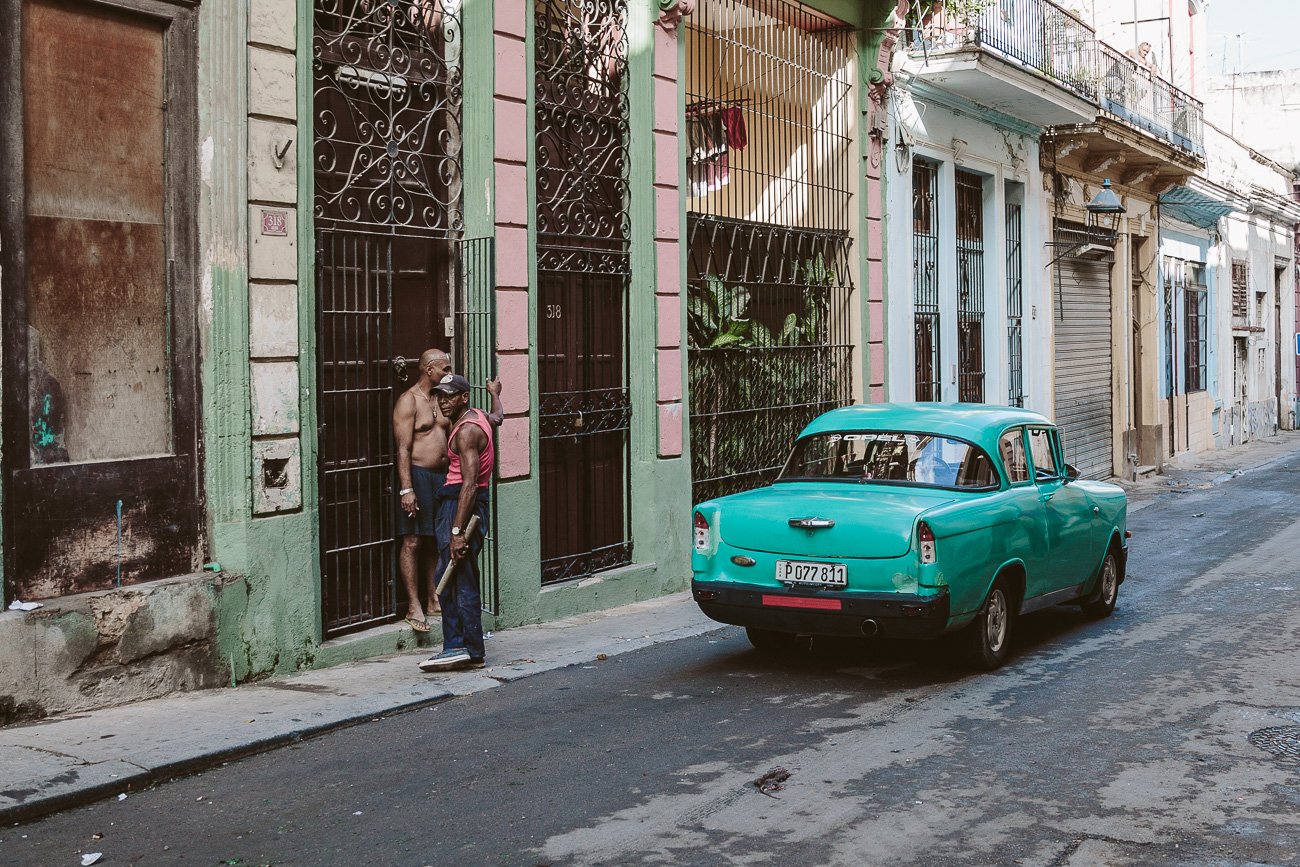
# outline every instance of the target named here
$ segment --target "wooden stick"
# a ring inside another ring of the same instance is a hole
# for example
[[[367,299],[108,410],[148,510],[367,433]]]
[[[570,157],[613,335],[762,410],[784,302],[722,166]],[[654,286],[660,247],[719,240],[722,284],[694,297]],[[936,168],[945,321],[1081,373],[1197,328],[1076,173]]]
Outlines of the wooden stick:
[[[439,598],[459,562],[449,557],[449,562],[435,589],[435,594]],[[477,529],[479,522],[477,514],[471,516],[464,530],[464,535],[467,542]]]

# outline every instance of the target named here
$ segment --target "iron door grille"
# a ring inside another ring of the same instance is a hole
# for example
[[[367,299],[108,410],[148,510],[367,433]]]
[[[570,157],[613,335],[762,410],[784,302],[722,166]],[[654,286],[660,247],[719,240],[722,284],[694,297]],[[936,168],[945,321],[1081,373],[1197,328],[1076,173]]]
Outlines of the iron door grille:
[[[459,240],[455,264],[457,268],[453,355],[455,366],[471,383],[471,405],[488,410],[491,406],[491,395],[486,388],[486,379],[497,377],[495,278],[495,240],[491,237]],[[494,472],[490,485],[490,519],[479,564],[480,588],[483,610],[495,615],[500,609],[497,484],[499,472]],[[494,446],[499,439],[494,428]]]
[[[391,424],[393,370],[389,361],[392,351],[392,236],[326,231],[317,232],[317,394],[319,418],[319,447],[322,603],[326,636],[392,620],[396,614],[393,492],[394,452]]]
[[[912,224],[913,248],[914,354],[916,401],[936,401],[941,400],[939,276],[938,253],[938,163],[918,158],[913,160],[912,182],[913,214]]]
[[[1022,205],[1009,203],[1006,207],[1006,225],[1007,247],[1006,254],[1008,337],[1008,402],[1010,406],[1024,407],[1023,328],[1023,269],[1021,235],[1022,227]]]
[[[853,93],[855,35],[850,27],[811,8],[784,0],[703,0],[686,22],[686,87],[688,298],[688,376],[694,499],[698,501],[766,484],[775,477],[800,429],[820,413],[849,402],[852,396],[852,282],[850,266],[853,172],[856,167],[852,132],[857,116]]]
[[[538,261],[538,357],[542,571],[542,585],[580,578],[631,562],[630,487],[627,294],[630,280],[630,247],[626,0],[536,0],[534,7],[536,206]]]
[[[983,179],[981,175],[959,170],[956,174],[956,205],[957,209],[956,238],[958,351],[958,399],[962,402],[982,403],[984,399],[984,250]]]
[[[426,279],[448,294],[462,223],[462,42],[457,7],[440,4],[405,5],[364,0],[315,0],[313,12],[313,213],[316,227],[318,459],[321,542],[322,617],[327,638],[397,618],[395,522],[395,459],[391,425],[395,387],[406,383],[407,360],[394,357],[395,316],[408,317],[408,303],[429,310],[428,299],[408,295]]]

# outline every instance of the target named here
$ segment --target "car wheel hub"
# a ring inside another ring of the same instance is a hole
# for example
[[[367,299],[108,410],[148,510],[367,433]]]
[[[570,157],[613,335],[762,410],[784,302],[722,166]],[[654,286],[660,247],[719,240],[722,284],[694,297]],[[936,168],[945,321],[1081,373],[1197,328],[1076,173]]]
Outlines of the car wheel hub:
[[[995,653],[1001,650],[1006,637],[1008,615],[1006,601],[1001,590],[995,590],[989,600],[986,616],[986,627],[989,650]]]
[[[1108,556],[1105,561],[1103,568],[1102,580],[1103,584],[1102,591],[1102,601],[1109,605],[1114,600],[1117,592],[1117,571],[1113,557]]]

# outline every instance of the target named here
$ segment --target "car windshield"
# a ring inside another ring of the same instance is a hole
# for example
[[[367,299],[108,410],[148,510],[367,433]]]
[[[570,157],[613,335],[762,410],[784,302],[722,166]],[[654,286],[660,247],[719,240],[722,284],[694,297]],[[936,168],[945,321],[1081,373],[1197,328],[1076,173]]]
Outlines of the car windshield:
[[[867,432],[830,432],[811,435],[799,439],[778,481],[828,480],[951,488],[990,488],[1000,484],[992,463],[983,450],[965,441],[931,434],[871,431]]]

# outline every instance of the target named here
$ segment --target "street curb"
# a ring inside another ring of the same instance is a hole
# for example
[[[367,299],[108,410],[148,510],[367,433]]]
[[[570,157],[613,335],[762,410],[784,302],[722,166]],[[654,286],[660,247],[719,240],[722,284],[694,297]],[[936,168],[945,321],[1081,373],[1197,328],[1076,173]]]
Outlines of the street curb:
[[[16,742],[4,746],[50,753],[78,762],[64,766],[65,772],[100,765],[100,778],[110,770],[118,772],[109,780],[62,781],[50,794],[42,794],[41,779],[6,781],[9,797],[20,792],[27,796],[21,803],[0,804],[0,825],[21,825],[57,813],[209,770],[227,763],[382,718],[417,711],[456,698],[485,692],[550,671],[563,670],[728,628],[723,624],[704,618],[687,593],[678,593],[559,621],[521,627],[500,633],[507,654],[538,657],[506,662],[492,669],[455,672],[449,680],[435,684],[428,693],[378,706],[385,700],[376,695],[368,708],[340,708],[338,716],[285,728],[275,733],[207,747],[170,759],[163,752],[156,765],[136,753],[95,760],[79,757],[75,748],[56,737],[40,745]],[[403,666],[419,657],[420,653],[398,653],[382,659],[360,661],[349,666],[301,672],[282,681],[263,682],[267,686],[333,677],[335,683],[351,684],[358,667],[382,661]],[[530,646],[555,648],[555,632],[570,632],[571,641],[558,653],[545,658]],[[206,690],[154,699],[161,704],[180,697],[203,698]],[[164,722],[178,710],[160,710]],[[35,725],[59,726],[59,717]],[[658,620],[659,630],[646,626],[647,619]],[[129,705],[105,710],[109,712],[134,707]],[[67,718],[85,720],[86,713]],[[248,686],[258,690],[264,684],[254,683]],[[677,615],[664,616],[676,608]]]
[[[0,824],[15,825],[29,823],[52,814],[162,783],[181,777],[193,775],[230,761],[244,758],[348,728],[381,718],[416,711],[459,697],[459,693],[448,692],[441,695],[423,698],[377,712],[358,714],[262,738],[236,746],[220,748],[212,752],[167,763],[132,774],[118,777],[111,782],[96,783],[79,790],[52,795],[17,806],[0,807]]]
[[[1269,458],[1254,464],[1249,464],[1223,472],[1209,480],[1209,484],[1213,487],[1217,487],[1222,484],[1250,473],[1269,468],[1282,462],[1296,458],[1300,453],[1300,447]],[[1127,509],[1128,515],[1148,507],[1167,495],[1175,493],[1175,488],[1163,487],[1153,492],[1152,496],[1135,503],[1130,502]],[[1173,478],[1177,475],[1171,473],[1166,478]],[[1197,472],[1197,470],[1186,470],[1186,472]]]

